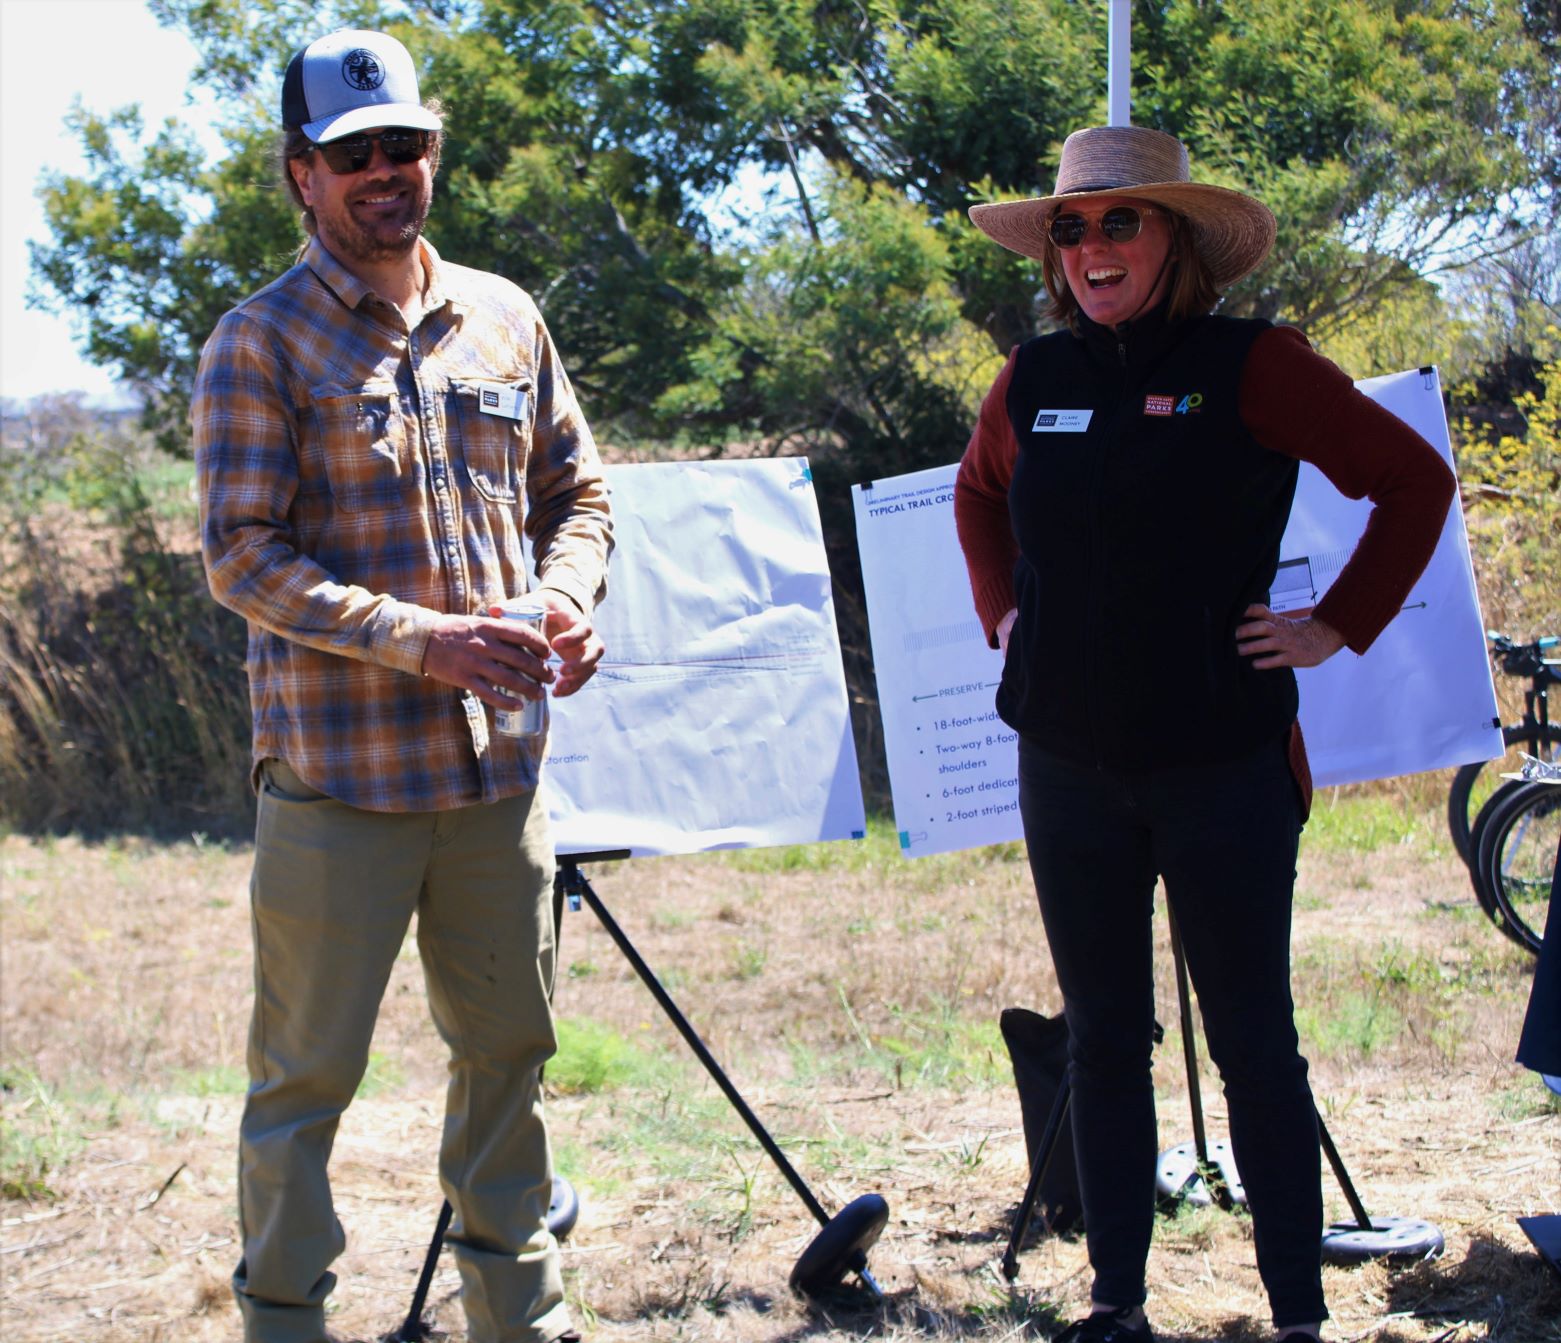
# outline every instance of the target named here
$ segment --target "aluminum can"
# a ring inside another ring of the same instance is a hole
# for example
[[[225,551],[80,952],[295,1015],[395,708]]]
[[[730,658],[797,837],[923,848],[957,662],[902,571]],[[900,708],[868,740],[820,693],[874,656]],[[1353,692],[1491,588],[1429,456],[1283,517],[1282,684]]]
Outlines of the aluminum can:
[[[538,736],[543,731],[545,710],[544,702],[541,698],[534,700],[519,699],[515,708],[495,711],[495,726],[498,733],[505,736],[522,738]],[[500,609],[500,618],[526,622],[539,632],[545,632],[546,606],[530,598],[516,598],[505,602]]]

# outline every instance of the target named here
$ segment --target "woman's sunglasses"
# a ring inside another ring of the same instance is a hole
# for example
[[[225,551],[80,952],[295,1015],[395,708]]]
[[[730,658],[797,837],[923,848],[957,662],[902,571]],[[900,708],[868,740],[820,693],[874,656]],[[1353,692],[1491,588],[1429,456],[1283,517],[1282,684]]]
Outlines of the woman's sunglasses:
[[[425,130],[408,128],[392,128],[373,134],[361,133],[314,145],[332,174],[349,175],[363,171],[373,159],[373,146],[377,141],[389,162],[399,165],[414,163],[426,157],[431,145],[431,133]]]
[[[1159,213],[1151,207],[1116,206],[1106,210],[1098,221],[1101,232],[1111,242],[1124,243],[1136,238],[1140,231],[1143,215]],[[1059,213],[1051,219],[1048,227],[1051,240],[1058,248],[1069,249],[1079,246],[1087,233],[1090,221],[1081,215],[1072,213]]]

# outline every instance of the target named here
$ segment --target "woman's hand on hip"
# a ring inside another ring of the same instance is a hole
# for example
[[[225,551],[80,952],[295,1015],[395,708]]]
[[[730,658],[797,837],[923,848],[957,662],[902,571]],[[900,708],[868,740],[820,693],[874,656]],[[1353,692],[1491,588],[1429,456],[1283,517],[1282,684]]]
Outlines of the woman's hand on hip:
[[[1286,667],[1310,667],[1320,665],[1345,645],[1345,639],[1336,629],[1314,616],[1308,615],[1293,619],[1276,613],[1264,604],[1254,603],[1245,609],[1246,622],[1236,628],[1238,652],[1253,659],[1253,666],[1259,669]]]
[[[1017,607],[1011,610],[998,622],[995,631],[999,649],[1006,656],[1010,634],[1018,614]]]

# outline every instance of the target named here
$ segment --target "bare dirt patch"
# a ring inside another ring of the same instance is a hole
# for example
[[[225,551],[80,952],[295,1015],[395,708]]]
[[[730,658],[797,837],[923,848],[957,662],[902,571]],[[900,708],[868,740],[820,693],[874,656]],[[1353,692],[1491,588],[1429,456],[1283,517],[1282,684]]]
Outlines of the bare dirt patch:
[[[1082,1242],[1042,1238],[1026,1249],[1013,1291],[997,1269],[1026,1170],[1019,1111],[995,1022],[1004,1006],[1057,1007],[1024,862],[1010,848],[904,863],[883,840],[782,853],[646,860],[587,869],[593,883],[826,1207],[876,1189],[893,1211],[871,1265],[889,1300],[875,1311],[849,1291],[825,1309],[790,1296],[785,1277],[815,1229],[809,1215],[705,1076],[589,911],[566,916],[557,1004],[566,1038],[548,1102],[560,1167],[581,1192],[585,1211],[564,1252],[569,1294],[591,1340],[1044,1338],[1083,1306],[1089,1285]],[[250,989],[246,848],[9,837],[0,842],[6,1197],[0,1234],[0,1332],[6,1340],[207,1341],[238,1336],[226,1280],[237,1257],[232,1167]],[[1430,816],[1360,841],[1323,816],[1304,852],[1296,915],[1296,992],[1320,1106],[1370,1212],[1428,1217],[1446,1234],[1446,1255],[1416,1267],[1327,1270],[1331,1339],[1561,1340],[1561,1286],[1531,1251],[1514,1218],[1561,1209],[1561,1112],[1531,1075],[1510,1064],[1532,964],[1477,914],[1462,871]],[[341,1339],[378,1339],[401,1323],[441,1200],[434,1174],[444,1068],[410,946],[390,983],[368,1080],[341,1128],[332,1174],[349,1240],[331,1322]],[[1246,1217],[1205,1209],[1157,1219],[1150,1312],[1163,1338],[1243,1341],[1269,1337]],[[1163,1145],[1191,1138],[1169,953],[1161,950],[1160,1018],[1171,1030],[1156,1063]],[[437,1338],[465,1340],[454,1273],[443,1260],[430,1301]],[[1210,1131],[1225,1131],[1217,1081],[1204,1063],[1203,1092]],[[1331,1177],[1325,1178],[1331,1214],[1348,1215]]]

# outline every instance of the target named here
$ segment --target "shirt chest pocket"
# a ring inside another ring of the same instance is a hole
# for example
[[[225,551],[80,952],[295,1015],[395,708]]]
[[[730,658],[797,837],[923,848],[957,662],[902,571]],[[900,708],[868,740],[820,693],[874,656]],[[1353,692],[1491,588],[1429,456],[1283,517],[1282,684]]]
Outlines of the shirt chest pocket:
[[[476,491],[490,501],[511,506],[520,500],[530,446],[534,411],[532,388],[529,382],[506,382],[495,380],[452,379],[450,385],[451,411],[450,420],[467,476]]]
[[[412,432],[408,422],[412,412],[393,382],[381,382],[348,389],[331,383],[314,389],[309,413],[315,432],[305,435],[302,448],[303,488],[324,480],[338,508],[350,512],[371,512],[402,507],[413,476]]]

